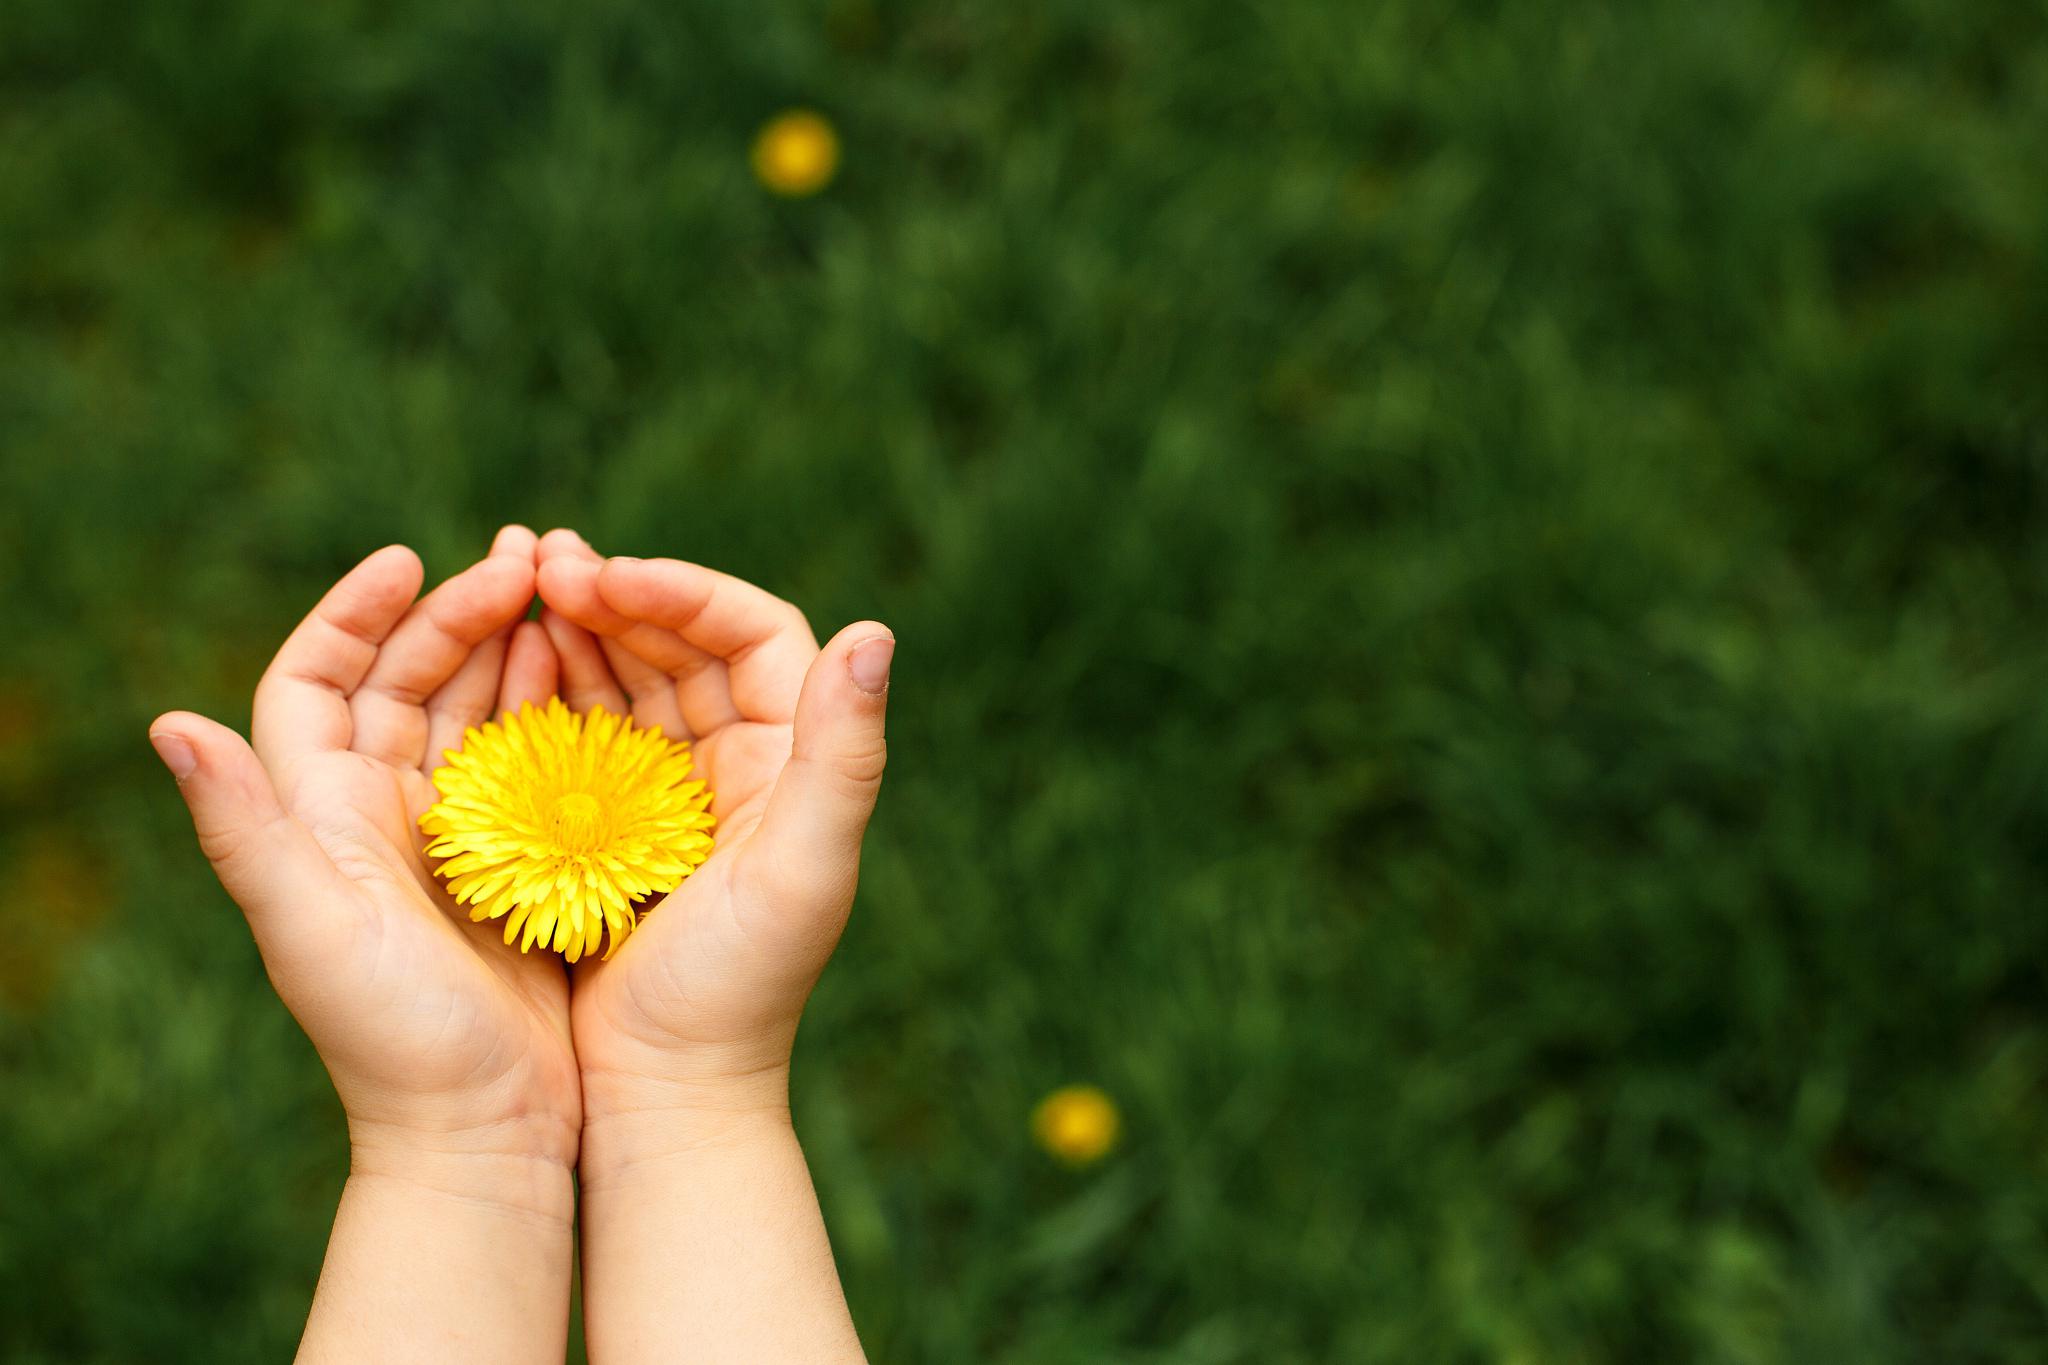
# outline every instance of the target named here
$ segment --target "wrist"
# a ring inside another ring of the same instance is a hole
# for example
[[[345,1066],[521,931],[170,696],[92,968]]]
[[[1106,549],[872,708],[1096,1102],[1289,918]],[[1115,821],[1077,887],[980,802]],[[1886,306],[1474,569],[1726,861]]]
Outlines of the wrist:
[[[524,1093],[449,1091],[406,1093],[336,1081],[353,1145],[396,1152],[467,1156],[518,1157],[574,1169],[581,1125],[579,1083],[571,1073],[558,1088],[565,1093],[550,1099]]]
[[[681,1121],[701,1117],[713,1123],[725,1116],[768,1112],[786,1115],[793,1028],[782,1034],[712,1043],[653,1044],[621,1032],[579,1037],[579,1076],[584,1130],[606,1126],[616,1117],[661,1112]]]
[[[675,1163],[697,1161],[716,1151],[794,1136],[788,1096],[787,1063],[749,1074],[686,1078],[625,1075],[585,1070],[586,1103],[579,1164],[580,1179],[586,1192],[621,1183],[634,1173],[644,1174]]]
[[[402,1185],[418,1193],[530,1220],[567,1225],[573,1220],[575,1143],[571,1134],[565,1143],[558,1124],[542,1121],[513,1121],[456,1129],[427,1128],[349,1117],[351,1184]]]

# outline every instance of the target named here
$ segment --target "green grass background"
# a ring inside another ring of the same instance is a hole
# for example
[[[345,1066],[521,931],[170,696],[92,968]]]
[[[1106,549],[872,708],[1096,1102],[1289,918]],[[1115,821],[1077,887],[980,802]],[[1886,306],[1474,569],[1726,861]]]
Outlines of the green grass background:
[[[374,1],[10,0],[0,7],[0,936],[0,1359],[25,1362],[280,1360],[296,1338],[347,1158],[337,1107],[143,740],[151,714],[189,705],[241,724],[262,662],[322,587],[369,548],[400,539],[452,572],[506,520],[577,526],[604,549],[708,561],[799,601],[822,631],[870,614],[898,630],[891,769],[853,925],[805,1020],[794,1098],[857,1319],[877,1360],[1039,1362],[2022,1362],[2048,1352],[2048,11],[2024,0],[1127,3]],[[764,119],[797,103],[823,109],[845,139],[843,174],[815,200],[776,201],[750,179],[745,149]],[[1070,1080],[1106,1087],[1127,1119],[1117,1155],[1073,1174],[1031,1147],[1029,1106]]]

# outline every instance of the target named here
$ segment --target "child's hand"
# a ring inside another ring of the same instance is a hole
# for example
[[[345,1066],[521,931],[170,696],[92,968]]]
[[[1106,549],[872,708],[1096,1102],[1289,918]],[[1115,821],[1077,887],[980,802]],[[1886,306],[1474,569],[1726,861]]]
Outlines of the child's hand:
[[[576,1156],[581,1117],[579,1080],[568,1036],[566,980],[558,958],[506,947],[495,924],[473,924],[452,903],[425,863],[416,820],[436,797],[428,776],[469,725],[555,690],[555,654],[537,625],[521,622],[535,587],[535,536],[508,526],[489,556],[415,603],[423,572],[417,556],[400,546],[377,551],[343,578],[285,643],[256,691],[252,749],[234,731],[188,712],[161,716],[150,734],[190,806],[202,848],[247,917],[272,981],[325,1062],[347,1112],[357,1173],[383,1170],[415,1183],[462,1183],[480,1156],[502,1174],[532,1165],[534,1187],[557,1206]]]
[[[555,531],[540,542],[539,579],[544,625],[560,658],[560,693],[574,710],[601,704],[689,742],[714,795],[717,848],[702,868],[647,914],[610,961],[585,961],[577,967],[570,1014],[583,1079],[587,1139],[624,1162],[649,1154],[687,1118],[786,1113],[788,1060],[801,1008],[840,936],[855,890],[862,835],[883,777],[886,681],[895,641],[884,626],[866,621],[845,628],[820,652],[802,613],[759,587],[677,560],[603,559],[571,531]]]

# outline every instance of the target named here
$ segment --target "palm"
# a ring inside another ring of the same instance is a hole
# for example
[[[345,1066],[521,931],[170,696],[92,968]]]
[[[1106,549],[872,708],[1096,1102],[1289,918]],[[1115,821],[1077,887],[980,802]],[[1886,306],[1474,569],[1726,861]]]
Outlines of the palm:
[[[416,820],[436,798],[430,779],[418,769],[400,770],[351,752],[309,760],[302,789],[318,793],[289,805],[362,898],[357,921],[375,931],[354,936],[351,956],[334,974],[361,995],[356,1017],[380,1022],[368,1041],[389,1075],[380,1079],[387,1086],[402,1078],[425,1092],[484,1082],[517,1081],[520,1091],[536,1085],[566,1109],[575,1084],[574,1060],[568,1045],[566,976],[550,954],[523,954],[504,942],[494,926],[473,924],[433,874],[420,850]]]
[[[648,911],[641,924],[610,962],[599,961],[583,969],[573,999],[572,1023],[579,1050],[601,1064],[614,1034],[650,1042],[677,1037],[718,1044],[747,1025],[759,1000],[748,965],[754,948],[737,911],[733,871],[745,865],[743,854],[790,749],[790,726],[747,723],[723,726],[692,745],[702,776],[712,790],[717,842],[712,857],[679,888]]]

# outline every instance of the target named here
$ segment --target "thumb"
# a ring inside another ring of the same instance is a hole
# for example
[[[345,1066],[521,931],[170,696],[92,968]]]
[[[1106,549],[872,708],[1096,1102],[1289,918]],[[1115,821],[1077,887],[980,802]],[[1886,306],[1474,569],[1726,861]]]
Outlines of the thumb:
[[[150,728],[150,741],[175,778],[191,813],[200,846],[222,884],[244,912],[262,946],[267,929],[336,875],[331,863],[308,831],[283,810],[269,777],[247,742],[231,729],[193,713],[175,712],[159,717]]]
[[[775,900],[844,907],[850,903],[857,878],[862,836],[878,795],[886,759],[884,729],[889,671],[896,642],[886,626],[868,620],[844,628],[814,658],[803,683],[794,718],[792,756],[779,778],[747,853]]]

